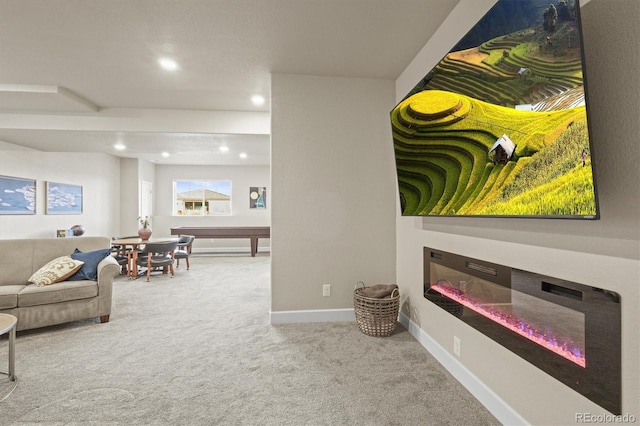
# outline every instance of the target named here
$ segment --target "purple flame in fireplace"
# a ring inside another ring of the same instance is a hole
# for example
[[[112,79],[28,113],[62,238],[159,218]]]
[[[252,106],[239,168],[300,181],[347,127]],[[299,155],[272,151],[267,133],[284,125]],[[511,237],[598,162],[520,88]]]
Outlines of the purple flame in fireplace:
[[[573,342],[564,340],[556,337],[548,330],[542,330],[511,313],[504,312],[493,306],[484,305],[466,297],[462,291],[454,288],[442,285],[439,283],[432,284],[430,288],[470,309],[510,330],[582,367],[586,367],[586,361],[584,350]]]

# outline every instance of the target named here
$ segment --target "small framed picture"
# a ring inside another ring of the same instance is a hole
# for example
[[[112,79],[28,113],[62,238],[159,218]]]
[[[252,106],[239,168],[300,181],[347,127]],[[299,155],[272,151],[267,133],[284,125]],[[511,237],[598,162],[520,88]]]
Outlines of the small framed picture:
[[[266,198],[267,196],[266,187],[250,187],[250,194],[249,205],[251,209],[266,209]]]
[[[83,187],[79,185],[68,184],[52,182],[46,182],[46,214],[54,215],[75,214],[82,214],[83,210]]]
[[[0,176],[0,215],[34,215],[36,212],[36,180],[5,176]]]

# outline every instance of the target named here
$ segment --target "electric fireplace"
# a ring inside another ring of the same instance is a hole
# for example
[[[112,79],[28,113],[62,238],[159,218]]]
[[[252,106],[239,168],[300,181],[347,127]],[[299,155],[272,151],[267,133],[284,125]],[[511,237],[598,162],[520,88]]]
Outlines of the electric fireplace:
[[[424,252],[424,297],[558,380],[614,414],[621,414],[621,343],[620,296],[615,292],[466,257],[425,247]]]

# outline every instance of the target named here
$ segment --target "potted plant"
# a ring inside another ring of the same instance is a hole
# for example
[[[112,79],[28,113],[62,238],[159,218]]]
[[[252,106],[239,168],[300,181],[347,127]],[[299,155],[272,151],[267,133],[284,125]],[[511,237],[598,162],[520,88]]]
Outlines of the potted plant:
[[[150,228],[150,220],[149,216],[139,216],[138,219],[139,223],[143,227],[138,230],[138,234],[141,239],[144,240],[148,240],[151,236],[152,232]]]

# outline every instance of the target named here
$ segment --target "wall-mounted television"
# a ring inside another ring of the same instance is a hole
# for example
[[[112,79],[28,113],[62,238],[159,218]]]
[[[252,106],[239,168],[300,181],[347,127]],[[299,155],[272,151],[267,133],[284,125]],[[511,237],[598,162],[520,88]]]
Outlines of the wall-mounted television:
[[[499,0],[390,113],[401,210],[405,216],[448,216],[598,219],[599,215],[589,128],[579,2],[575,0]]]

